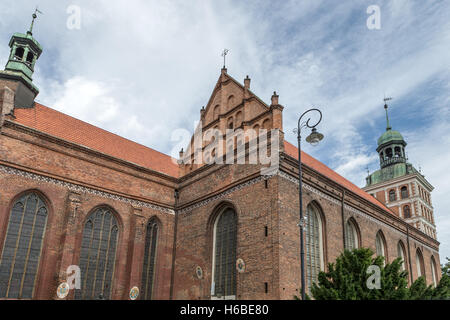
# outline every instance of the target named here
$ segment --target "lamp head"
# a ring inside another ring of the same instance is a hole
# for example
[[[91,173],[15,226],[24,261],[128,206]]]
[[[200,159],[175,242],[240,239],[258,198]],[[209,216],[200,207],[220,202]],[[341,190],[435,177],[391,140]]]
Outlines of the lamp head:
[[[324,135],[318,132],[317,132],[316,128],[313,128],[311,134],[305,140],[313,146],[317,146],[322,139],[323,141]]]

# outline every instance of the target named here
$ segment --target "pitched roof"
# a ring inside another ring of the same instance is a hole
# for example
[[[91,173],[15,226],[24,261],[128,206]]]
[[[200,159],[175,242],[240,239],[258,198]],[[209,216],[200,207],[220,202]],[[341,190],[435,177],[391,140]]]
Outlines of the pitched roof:
[[[174,177],[179,177],[178,165],[174,162],[172,157],[97,127],[40,104],[35,102],[35,108],[15,109],[14,113],[16,122],[31,128],[61,139],[80,145],[119,159],[124,160],[149,169]]]
[[[307,166],[318,172],[354,193],[384,210],[391,214],[395,214],[383,204],[379,201],[366,192],[349,181],[334,171],[321,162],[314,158],[308,154],[302,151],[302,163]],[[285,153],[294,158],[298,160],[298,148],[286,141],[284,141]]]

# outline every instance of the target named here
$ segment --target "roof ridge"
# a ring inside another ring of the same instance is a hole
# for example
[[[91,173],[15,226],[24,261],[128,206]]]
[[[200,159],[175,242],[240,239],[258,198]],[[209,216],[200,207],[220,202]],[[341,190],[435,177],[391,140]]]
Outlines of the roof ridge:
[[[364,195],[367,200],[377,205],[384,210],[385,210],[391,214],[395,215],[387,206],[377,199],[373,197],[367,192],[361,188],[332,169],[322,162],[305,152],[301,150],[301,153],[309,157],[316,162],[332,172],[334,174],[341,179],[350,186],[356,188],[357,191],[361,193],[360,196]],[[347,187],[345,185],[329,176],[319,170],[313,169],[326,176],[330,179],[343,186],[343,187]],[[293,144],[286,140],[283,141],[288,144],[297,150],[299,149]],[[302,161],[302,164],[309,165],[303,161]],[[289,156],[294,156],[293,154]],[[295,158],[297,157],[295,154]],[[353,192],[355,191],[349,190]],[[285,151],[287,154],[286,150]]]
[[[83,120],[79,119],[60,111],[50,107],[44,105],[40,103],[36,102],[35,104],[40,107],[45,108],[54,112],[55,112],[59,113],[76,121],[81,122],[96,129],[100,130],[108,134],[114,135],[115,136],[123,140],[125,140],[153,151],[157,152],[162,155],[164,155],[173,159],[176,159],[169,155],[140,143],[130,139],[124,137],[120,135],[95,125]]]

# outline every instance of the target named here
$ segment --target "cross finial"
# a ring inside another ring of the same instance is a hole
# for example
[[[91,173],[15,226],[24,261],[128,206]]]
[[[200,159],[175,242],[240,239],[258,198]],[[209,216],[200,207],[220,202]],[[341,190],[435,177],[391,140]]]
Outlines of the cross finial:
[[[31,35],[32,35],[33,25],[34,27],[34,22],[37,17],[37,13],[43,14],[43,12],[41,12],[38,8],[37,6],[35,10],[35,11],[32,16],[32,21],[29,31],[27,33]]]
[[[221,55],[224,59],[224,64],[223,68],[226,68],[226,57],[229,51],[228,49],[224,49]]]
[[[393,98],[386,98],[385,96],[384,100],[385,104],[384,106],[386,113],[387,128],[386,129],[387,131],[392,129],[389,122],[388,111],[388,107],[387,102],[391,100],[393,100]]]

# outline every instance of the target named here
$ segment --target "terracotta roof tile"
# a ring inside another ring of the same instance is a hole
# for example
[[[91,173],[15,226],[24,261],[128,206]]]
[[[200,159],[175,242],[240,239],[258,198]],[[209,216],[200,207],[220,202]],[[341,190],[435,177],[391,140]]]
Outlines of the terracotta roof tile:
[[[16,109],[14,114],[16,118],[14,121],[26,126],[56,137],[100,152],[138,165],[173,177],[178,177],[178,165],[172,161],[172,157],[102,129],[37,103],[34,108],[24,109]]]
[[[391,214],[395,214],[390,210],[386,206],[366,192],[349,181],[331,169],[321,162],[317,160],[308,154],[302,151],[302,163],[320,173],[349,190],[361,197],[372,203]],[[298,148],[286,141],[284,141],[285,149],[285,153],[294,158],[298,160]]]

